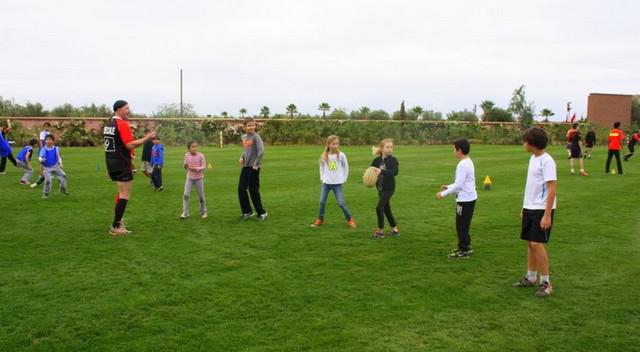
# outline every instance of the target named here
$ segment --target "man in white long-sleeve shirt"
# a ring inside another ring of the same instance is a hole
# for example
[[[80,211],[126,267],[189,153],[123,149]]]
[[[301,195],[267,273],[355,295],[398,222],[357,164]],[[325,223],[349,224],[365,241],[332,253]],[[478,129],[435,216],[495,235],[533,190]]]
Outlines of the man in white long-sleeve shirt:
[[[470,245],[471,240],[469,232],[477,198],[474,164],[468,156],[470,149],[470,145],[468,139],[462,138],[454,142],[454,151],[457,159],[460,160],[456,167],[455,180],[453,184],[441,186],[441,191],[436,194],[436,199],[441,199],[452,193],[456,193],[456,228],[458,239],[458,247],[452,251],[448,256],[450,258],[469,258],[473,251]]]

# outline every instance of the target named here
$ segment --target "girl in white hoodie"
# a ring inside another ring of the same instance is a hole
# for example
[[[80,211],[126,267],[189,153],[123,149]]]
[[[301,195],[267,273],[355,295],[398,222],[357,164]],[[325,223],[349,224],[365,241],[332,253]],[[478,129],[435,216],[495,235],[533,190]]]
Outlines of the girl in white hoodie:
[[[325,209],[329,192],[333,191],[337,201],[344,214],[348,226],[352,228],[356,228],[356,224],[346,204],[343,193],[342,186],[347,180],[349,171],[349,167],[346,155],[339,151],[339,136],[332,135],[327,138],[326,147],[320,158],[319,163],[320,180],[322,181],[319,210],[317,219],[310,225],[313,227],[320,227],[324,222],[324,217]]]

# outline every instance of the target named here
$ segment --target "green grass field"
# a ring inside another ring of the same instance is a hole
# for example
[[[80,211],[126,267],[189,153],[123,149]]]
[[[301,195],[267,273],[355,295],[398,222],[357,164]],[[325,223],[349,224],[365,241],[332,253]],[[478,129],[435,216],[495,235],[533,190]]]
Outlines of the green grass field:
[[[361,174],[371,160],[370,147],[342,147],[350,159],[351,175],[345,189],[346,200],[360,227],[348,230],[334,199],[330,197],[325,226],[315,229],[308,226],[316,217],[319,186],[317,162],[322,146],[268,146],[261,178],[263,201],[271,216],[263,223],[238,220],[237,188],[239,147],[202,149],[214,168],[206,173],[206,193],[210,218],[179,220],[185,174],[180,164],[186,148],[169,148],[164,172],[165,192],[154,193],[143,176],[138,176],[125,217],[132,236],[114,239],[107,235],[116,187],[107,179],[101,150],[62,148],[71,196],[54,193],[49,200],[41,200],[41,191],[18,186],[19,172],[10,166],[8,175],[0,176],[0,350],[5,351],[411,351],[625,351],[640,350],[640,222],[637,214],[640,180],[640,155],[625,164],[625,176],[604,175],[605,151],[600,147],[586,164],[590,177],[569,176],[565,150],[554,146],[550,151],[558,166],[558,206],[549,251],[554,294],[546,300],[535,298],[533,289],[517,289],[510,287],[526,270],[526,244],[519,239],[519,217],[529,156],[521,146],[473,146],[471,156],[475,163],[479,197],[472,225],[473,259],[458,261],[447,259],[445,254],[455,246],[454,199],[434,200],[438,185],[451,182],[456,163],[450,146],[396,146],[401,171],[392,205],[403,235],[374,242],[368,238],[375,226],[376,192],[361,185]],[[490,191],[481,190],[484,176],[489,174],[495,183]],[[192,215],[197,215],[196,199],[192,198]]]

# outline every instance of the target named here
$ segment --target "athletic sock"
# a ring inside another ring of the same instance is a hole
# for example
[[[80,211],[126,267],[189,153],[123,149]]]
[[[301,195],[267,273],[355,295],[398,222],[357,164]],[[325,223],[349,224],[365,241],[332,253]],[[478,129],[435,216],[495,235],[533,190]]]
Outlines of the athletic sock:
[[[125,211],[128,200],[120,198],[120,200],[119,198],[115,207],[115,213],[114,220],[112,226],[114,228],[118,228],[121,226],[120,222],[122,219],[123,215]]]
[[[541,283],[544,282],[546,282],[550,284],[550,282],[549,275],[541,275],[540,278]]]
[[[575,169],[571,169],[570,171],[571,173],[575,173]]]
[[[585,170],[584,169],[580,169],[580,172],[585,172]]]
[[[529,281],[534,282],[536,281],[537,277],[537,271],[527,271],[527,272],[526,276]]]

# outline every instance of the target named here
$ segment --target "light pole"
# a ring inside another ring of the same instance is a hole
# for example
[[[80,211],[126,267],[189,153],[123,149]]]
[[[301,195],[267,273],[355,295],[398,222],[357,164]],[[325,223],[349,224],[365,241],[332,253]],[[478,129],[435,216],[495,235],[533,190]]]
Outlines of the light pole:
[[[183,69],[180,69],[180,118],[184,117],[183,116]]]

